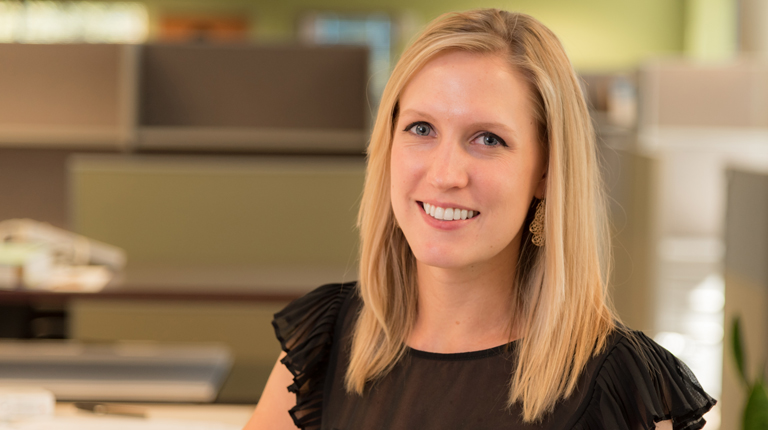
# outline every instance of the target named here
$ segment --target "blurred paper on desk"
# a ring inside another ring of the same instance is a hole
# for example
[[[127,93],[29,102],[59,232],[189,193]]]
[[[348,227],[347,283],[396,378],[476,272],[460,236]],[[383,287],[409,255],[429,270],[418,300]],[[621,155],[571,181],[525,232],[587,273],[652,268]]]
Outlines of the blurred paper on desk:
[[[43,285],[44,289],[52,291],[63,292],[97,292],[103,289],[109,282],[113,276],[112,272],[105,266],[90,265],[82,265],[80,266],[60,266],[54,267],[51,274]]]
[[[223,423],[176,420],[154,419],[146,419],[104,416],[84,416],[82,417],[56,417],[48,419],[18,421],[6,423],[0,422],[0,430],[129,430],[240,430],[241,426]]]
[[[56,402],[53,393],[47,390],[36,387],[20,387],[0,386],[0,421],[5,421],[34,418],[43,418],[52,416],[54,412]]]
[[[49,248],[41,243],[22,243],[0,242],[0,289],[15,289],[23,285],[36,286],[50,275],[53,259]]]
[[[219,389],[230,369],[232,358],[228,348],[217,344],[197,345],[175,345],[144,343],[88,344],[70,341],[2,341],[0,345],[0,386],[25,386],[42,387],[53,392],[58,400],[130,401],[161,402],[211,402],[215,399]]]
[[[125,251],[118,247],[94,240],[72,232],[58,228],[46,223],[28,219],[10,219],[0,222],[0,239],[4,242],[27,243],[36,243],[45,244],[53,250],[57,259],[73,265],[93,264],[106,266],[116,271],[122,270],[126,263]]]
[[[13,219],[0,222],[0,289],[12,289],[23,288],[40,290],[78,292],[96,292],[105,287],[115,275],[124,268],[126,261],[125,252],[120,248],[99,242],[47,224],[28,219]]]

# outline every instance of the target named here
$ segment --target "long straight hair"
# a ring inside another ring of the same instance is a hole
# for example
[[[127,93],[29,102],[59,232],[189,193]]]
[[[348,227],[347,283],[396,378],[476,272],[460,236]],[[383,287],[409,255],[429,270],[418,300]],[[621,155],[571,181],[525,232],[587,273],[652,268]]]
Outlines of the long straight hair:
[[[501,56],[528,81],[539,130],[539,138],[548,157],[545,227],[545,247],[534,247],[527,232],[533,213],[532,209],[522,227],[524,231],[519,260],[509,262],[517,265],[514,305],[516,320],[509,323],[523,328],[516,354],[516,367],[510,378],[509,406],[520,402],[524,422],[535,422],[551,411],[558,400],[571,394],[589,358],[604,350],[608,334],[619,326],[607,298],[610,248],[605,206],[596,153],[594,131],[578,79],[560,42],[548,28],[528,15],[491,9],[482,9],[443,15],[432,22],[404,53],[394,69],[384,91],[368,149],[368,165],[358,221],[361,237],[361,251],[359,291],[363,304],[355,324],[350,360],[345,379],[347,391],[363,394],[366,384],[385,376],[404,355],[408,336],[415,322],[418,297],[415,259],[402,232],[396,223],[390,200],[390,154],[400,95],[412,76],[437,55],[451,50]]]

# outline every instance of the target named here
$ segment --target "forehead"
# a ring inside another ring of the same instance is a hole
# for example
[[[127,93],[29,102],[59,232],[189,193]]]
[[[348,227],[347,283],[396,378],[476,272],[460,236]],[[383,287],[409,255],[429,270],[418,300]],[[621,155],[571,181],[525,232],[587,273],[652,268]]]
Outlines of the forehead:
[[[472,118],[497,121],[512,122],[528,121],[532,116],[530,93],[527,82],[502,54],[484,54],[461,51],[451,51],[435,56],[413,75],[401,93],[400,102],[400,110],[404,114],[411,110],[443,116],[447,119]]]

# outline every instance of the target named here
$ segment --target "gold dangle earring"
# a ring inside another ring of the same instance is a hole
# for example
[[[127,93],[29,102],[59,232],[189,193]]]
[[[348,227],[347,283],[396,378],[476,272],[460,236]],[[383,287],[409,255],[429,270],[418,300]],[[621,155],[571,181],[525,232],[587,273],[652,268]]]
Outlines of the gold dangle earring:
[[[538,204],[535,213],[534,218],[529,226],[529,230],[532,234],[532,243],[537,246],[540,247],[544,246],[544,227],[545,205],[545,199],[541,199]]]

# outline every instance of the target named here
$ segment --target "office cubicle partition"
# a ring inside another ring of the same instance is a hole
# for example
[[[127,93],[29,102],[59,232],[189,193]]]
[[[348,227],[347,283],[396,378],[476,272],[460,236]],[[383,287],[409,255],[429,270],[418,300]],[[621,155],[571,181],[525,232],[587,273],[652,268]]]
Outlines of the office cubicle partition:
[[[233,151],[244,152],[363,153],[370,119],[367,91],[368,79],[368,48],[352,46],[272,45],[136,45],[74,44],[64,45],[0,44],[0,139],[0,147],[21,147],[112,150]]]
[[[34,44],[0,44],[0,138],[0,146],[72,149],[102,149],[115,150],[124,148],[133,141],[135,127],[138,61],[137,47],[129,45],[83,44],[50,45]]]
[[[765,371],[766,361],[768,357],[768,171],[735,167],[728,169],[728,199],[725,232],[725,327],[726,347],[723,352],[723,390],[722,394],[723,428],[734,428],[740,422],[747,399],[745,391],[736,369],[736,365],[731,351],[733,319],[738,316],[741,320],[746,354],[747,373],[753,378]]]
[[[293,45],[289,46],[252,46],[242,45],[222,46],[200,45],[146,45],[141,50],[140,98],[140,131],[137,146],[142,149],[269,151],[284,152],[363,152],[370,112],[367,97],[367,49],[362,47]]]

